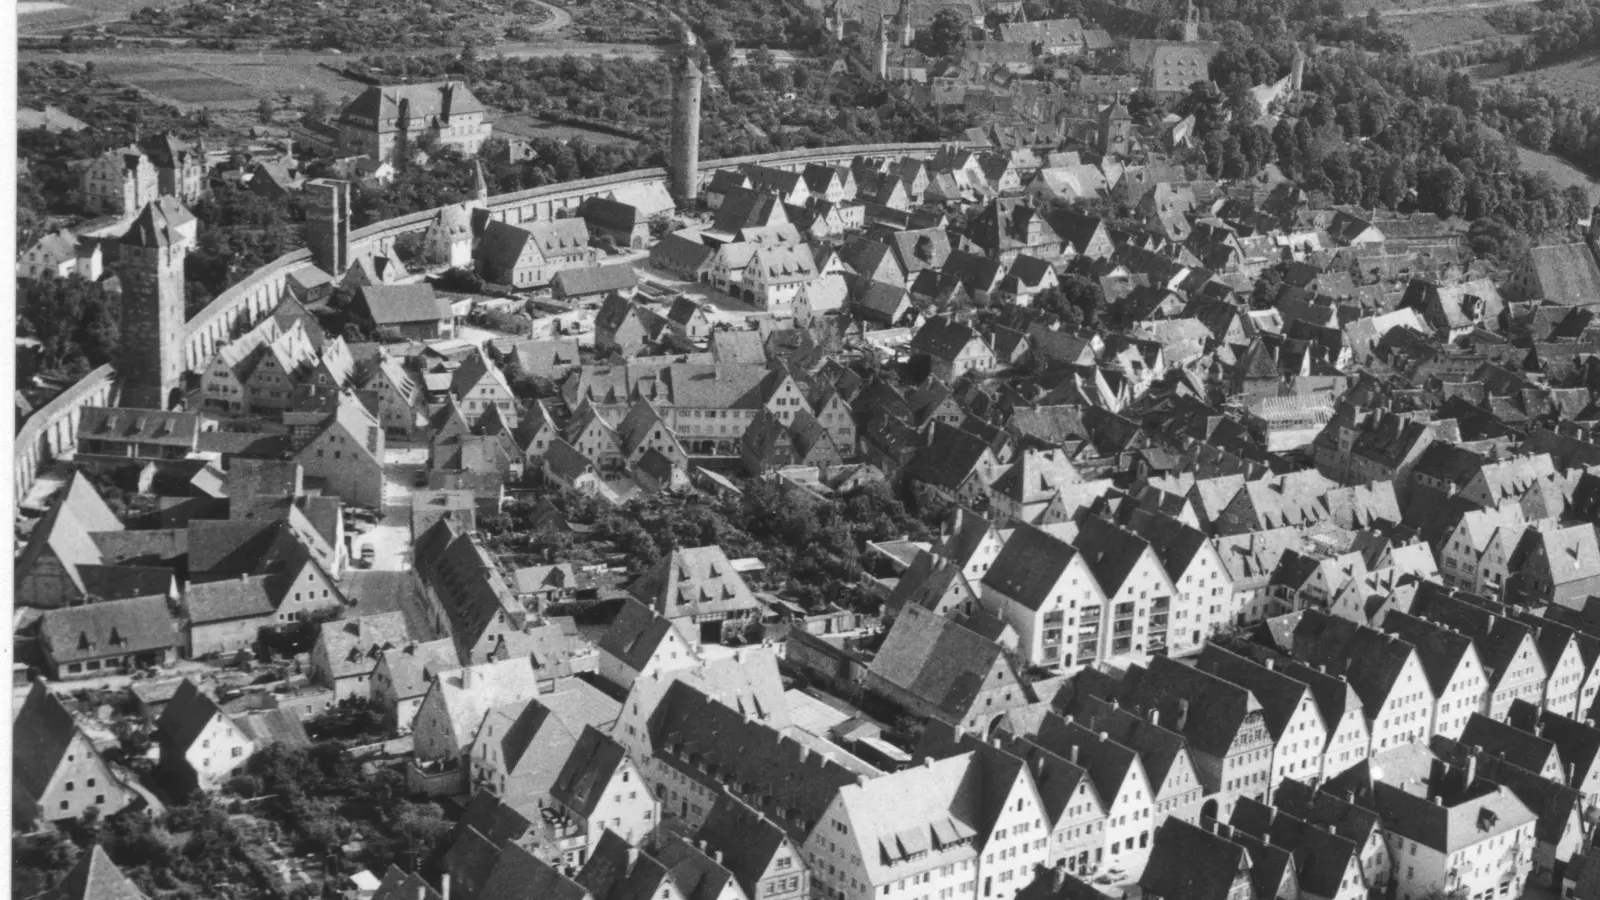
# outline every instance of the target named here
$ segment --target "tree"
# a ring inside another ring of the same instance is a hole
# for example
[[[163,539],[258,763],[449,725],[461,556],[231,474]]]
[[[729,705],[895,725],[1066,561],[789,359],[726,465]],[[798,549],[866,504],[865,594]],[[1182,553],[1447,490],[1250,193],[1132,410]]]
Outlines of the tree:
[[[259,121],[264,124],[272,124],[276,108],[271,99],[263,96],[258,103],[257,108],[257,113]]]
[[[320,123],[326,119],[328,111],[328,97],[324,90],[318,89],[313,94],[305,117],[309,122]]]
[[[947,57],[952,56],[964,48],[968,40],[970,29],[968,23],[960,13],[950,9],[940,9],[933,17],[928,32],[927,44],[929,55],[937,57]]]

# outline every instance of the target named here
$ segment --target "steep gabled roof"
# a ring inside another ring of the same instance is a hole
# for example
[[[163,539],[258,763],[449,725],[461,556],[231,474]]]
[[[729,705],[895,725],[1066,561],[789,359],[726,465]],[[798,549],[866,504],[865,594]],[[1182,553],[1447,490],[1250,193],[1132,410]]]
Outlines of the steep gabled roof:
[[[990,683],[990,675],[998,665],[1009,666],[999,645],[986,639],[946,618],[917,606],[908,606],[902,611],[870,666],[872,673],[956,719],[965,718],[980,690]]]
[[[32,900],[148,900],[145,896],[114,864],[99,843],[95,843],[56,886],[38,896]]]

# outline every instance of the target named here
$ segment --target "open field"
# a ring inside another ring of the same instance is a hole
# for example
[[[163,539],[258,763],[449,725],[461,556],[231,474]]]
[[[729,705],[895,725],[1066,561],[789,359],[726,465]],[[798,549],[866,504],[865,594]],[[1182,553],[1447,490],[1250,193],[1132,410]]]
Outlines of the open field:
[[[1476,10],[1480,11],[1505,6],[1538,2],[1538,0],[1464,0],[1452,3],[1445,0],[1348,0],[1344,5],[1347,15],[1354,16],[1365,15],[1369,9],[1377,9],[1383,16],[1408,16]]]
[[[1536,85],[1543,90],[1556,96],[1581,100],[1593,104],[1600,104],[1600,51],[1592,55],[1562,63],[1488,80],[1485,84]]]
[[[1507,37],[1486,20],[1486,12],[1481,10],[1466,10],[1399,17],[1388,23],[1409,40],[1415,52],[1421,53],[1494,37]]]
[[[1588,192],[1591,203],[1600,202],[1600,178],[1592,177],[1561,159],[1552,155],[1541,153],[1519,146],[1518,151],[1519,159],[1524,169],[1536,172],[1545,172],[1551,175],[1559,186],[1563,188],[1575,185],[1585,188]]]
[[[36,58],[57,59],[77,63],[94,61],[98,75],[132,85],[180,106],[219,109],[252,109],[260,98],[267,97],[277,101],[286,95],[305,103],[318,90],[325,91],[331,103],[358,93],[366,85],[320,67],[317,63],[327,57],[311,53],[285,53],[265,54],[178,50],[113,50],[79,54],[41,54]]]
[[[530,139],[542,137],[562,141],[567,141],[580,137],[595,145],[609,144],[632,145],[638,143],[632,139],[601,131],[587,129],[577,125],[549,122],[530,115],[518,113],[501,116],[494,122],[497,135]]]
[[[158,0],[25,0],[17,5],[18,33],[24,35],[121,20],[142,7],[152,5],[164,5]]]

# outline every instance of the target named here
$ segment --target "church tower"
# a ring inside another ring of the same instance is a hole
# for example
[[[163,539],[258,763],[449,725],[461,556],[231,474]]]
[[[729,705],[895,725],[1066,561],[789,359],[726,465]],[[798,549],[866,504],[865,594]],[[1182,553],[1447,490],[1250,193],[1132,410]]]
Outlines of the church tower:
[[[1199,41],[1199,13],[1192,0],[1186,0],[1182,41],[1191,43]]]
[[[913,14],[908,0],[901,0],[896,20],[899,30],[900,46],[908,48],[912,46],[914,39]]]
[[[703,76],[694,58],[696,43],[694,33],[685,26],[683,39],[678,59],[673,63],[672,75],[673,83],[672,117],[670,135],[670,165],[671,193],[681,206],[693,206],[698,196],[698,158]]]
[[[188,240],[168,225],[166,217],[153,202],[136,217],[120,241],[118,266],[122,287],[121,330],[116,368],[122,380],[120,403],[123,407],[165,410],[181,385],[184,368],[185,326],[185,262]]]
[[[308,200],[307,217],[307,233],[308,243],[316,266],[336,279],[342,278],[349,265],[350,186],[348,182],[331,179],[313,179],[303,186]]]

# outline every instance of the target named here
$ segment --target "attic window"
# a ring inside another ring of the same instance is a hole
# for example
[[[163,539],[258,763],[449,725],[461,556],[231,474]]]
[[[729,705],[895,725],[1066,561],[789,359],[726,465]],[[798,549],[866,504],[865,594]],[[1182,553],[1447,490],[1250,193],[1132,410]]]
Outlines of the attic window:
[[[1478,818],[1478,828],[1482,831],[1489,831],[1497,824],[1498,818],[1497,813],[1487,807],[1480,810]]]

